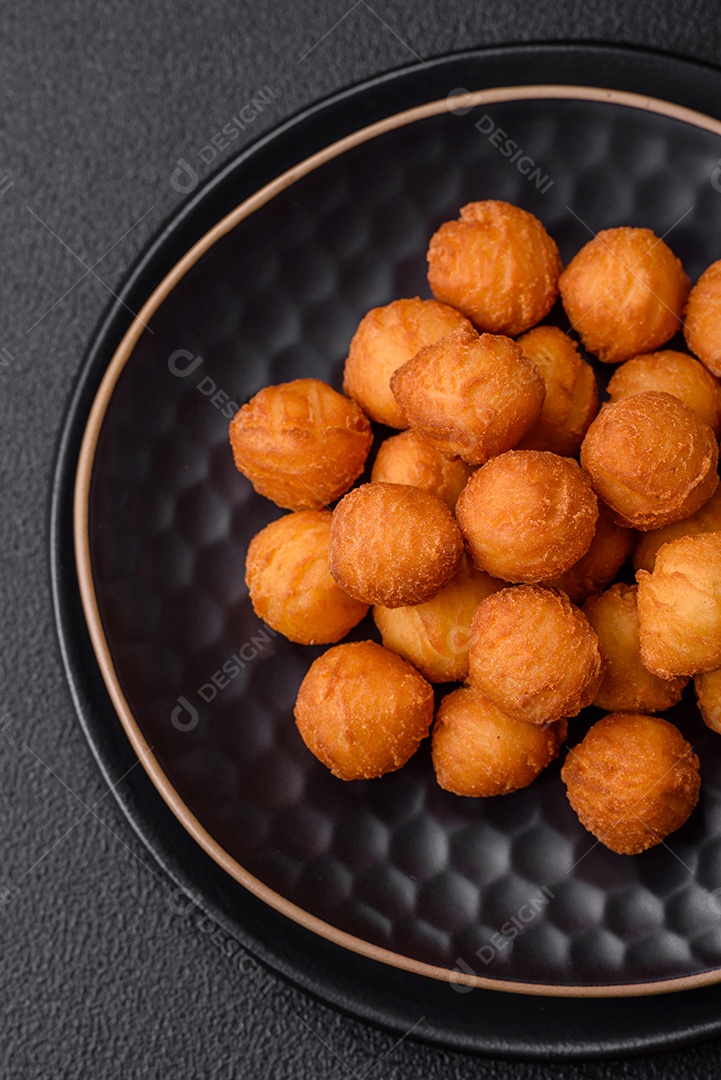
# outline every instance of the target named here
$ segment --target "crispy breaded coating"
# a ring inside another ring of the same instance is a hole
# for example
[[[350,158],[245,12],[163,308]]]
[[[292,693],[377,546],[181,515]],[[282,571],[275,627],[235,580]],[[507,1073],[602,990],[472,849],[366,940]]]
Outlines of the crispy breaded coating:
[[[688,681],[688,677],[678,677],[668,680],[662,679],[648,671],[641,661],[637,604],[637,587],[617,583],[605,592],[588,600],[583,607],[583,611],[597,635],[606,663],[604,676],[593,703],[604,710],[652,713],[663,711],[678,703]]]
[[[684,536],[659,548],[652,573],[640,569],[637,573],[640,646],[643,664],[660,678],[669,679],[679,675],[693,675],[712,671],[721,666],[721,532]]]
[[[684,536],[695,535],[702,533],[721,531],[721,486],[719,486],[708,501],[692,515],[658,529],[639,533],[633,557],[634,570],[644,569],[651,572],[654,568],[657,551],[665,544]]]
[[[467,548],[478,568],[506,581],[531,583],[546,582],[569,570],[588,550],[594,535],[598,516],[597,501],[587,477],[573,460],[543,451],[509,451],[487,463],[471,477],[458,500],[456,514]]]
[[[700,786],[698,758],[676,727],[661,718],[626,712],[609,714],[595,724],[581,743],[569,752],[561,772],[567,788],[567,796],[582,825],[607,847],[620,854],[638,854],[656,845],[685,823],[698,801]]]
[[[596,494],[607,504],[616,523],[645,531],[658,528],[691,515],[709,499],[718,485],[718,445],[711,429],[686,405],[666,392],[644,392],[603,407],[589,429],[581,448],[581,465],[588,474]]]
[[[436,595],[456,572],[463,552],[463,541],[457,525],[447,505],[431,493],[406,485],[379,483],[368,483],[355,489],[343,498],[333,512],[330,534],[330,573],[341,588],[360,602],[394,608],[421,603]]]
[[[532,426],[540,414],[545,394],[543,379],[534,363],[524,356],[520,346],[507,337],[484,334],[480,337],[472,330],[461,329],[422,350],[394,373],[391,379],[392,392],[416,433],[429,441],[448,457],[460,457],[470,464],[478,465],[512,447]]]
[[[346,635],[367,614],[368,606],[354,599],[342,591],[329,573],[329,547],[331,516],[329,511],[304,510],[286,515],[272,522],[253,537],[249,546],[246,559],[246,582],[255,614],[271,627],[292,641],[304,644],[334,643]]]
[[[685,313],[684,332],[687,347],[708,369],[714,376],[721,376],[721,260],[717,260],[706,269],[690,292]]]
[[[648,391],[660,391],[668,393],[682,401],[710,426],[717,438],[721,429],[721,385],[700,362],[687,354],[673,350],[662,350],[632,358],[618,367],[606,387],[612,403],[636,394]]]
[[[558,281],[562,266],[557,246],[537,217],[521,208],[499,200],[486,200],[467,204],[460,210],[460,220],[445,222],[432,237],[428,251],[428,278],[434,297],[451,305],[469,317],[480,330],[515,336],[531,328],[549,312],[558,295]]]
[[[680,262],[668,246],[648,228],[620,227],[601,231],[576,254],[560,277],[559,286],[564,308],[573,328],[580,336],[585,348],[603,362],[617,363],[639,354],[653,351],[667,342],[680,329],[683,310],[691,285]]]
[[[457,795],[475,797],[489,797],[510,793],[529,786],[556,757],[567,732],[565,719],[553,724],[538,726],[514,719],[502,713],[478,691],[464,686],[444,697],[438,710],[432,736],[432,757],[437,780],[441,787]]]
[[[721,669],[716,669],[715,671],[694,675],[694,685],[697,703],[705,724],[710,729],[721,734]]]
[[[251,481],[255,490],[283,508],[292,510],[318,509],[334,501],[348,490],[363,470],[372,441],[370,423],[358,405],[318,379],[307,378],[264,388],[236,413],[230,424],[230,440],[236,468]]]
[[[599,501],[598,506],[599,513],[593,538],[587,552],[566,572],[547,583],[565,592],[574,603],[581,604],[590,596],[601,591],[611,584],[624,563],[633,552],[637,534],[634,530],[617,525],[612,519],[604,504]]]
[[[516,719],[535,724],[543,724],[574,716],[594,700],[603,675],[603,661],[597,636],[584,615],[559,591],[532,585],[522,585],[497,592],[479,603],[472,621],[469,660],[469,682],[503,712]]]
[[[594,370],[580,356],[576,343],[558,328],[553,326],[538,326],[517,340],[524,354],[536,364],[544,380],[546,395],[540,416],[529,432],[521,439],[516,448],[551,451],[562,456],[575,456],[590,424],[599,411],[599,394]]]
[[[405,660],[372,641],[341,644],[330,649],[313,662],[300,687],[294,712],[298,730],[308,749],[341,780],[370,779],[398,770],[409,760],[428,733],[433,719],[434,697],[431,685]]]
[[[453,511],[458,497],[474,469],[460,458],[450,459],[445,456],[433,445],[412,431],[404,431],[383,441],[379,447],[371,475],[371,481],[411,485],[438,495]]]
[[[434,300],[424,300],[417,298],[397,300],[382,307],[374,308],[364,316],[352,340],[345,365],[343,387],[344,393],[358,402],[371,419],[395,428],[408,428],[408,422],[390,390],[389,381],[393,372],[422,349],[461,327],[471,328],[469,321],[453,308]]]
[[[468,673],[468,655],[471,621],[477,604],[487,596],[504,587],[503,583],[476,569],[468,557],[463,555],[457,574],[432,599],[416,606],[389,608],[377,606],[373,610],[373,616],[385,646],[408,660],[431,682],[463,681]]]

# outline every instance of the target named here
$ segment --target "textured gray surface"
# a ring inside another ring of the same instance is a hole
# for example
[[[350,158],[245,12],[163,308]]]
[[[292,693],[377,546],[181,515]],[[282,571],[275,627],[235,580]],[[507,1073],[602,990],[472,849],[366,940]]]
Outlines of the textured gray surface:
[[[4,1077],[348,1077],[354,1073],[393,1077],[516,1077],[709,1076],[718,1072],[721,1042],[624,1064],[559,1066],[509,1065],[443,1053],[395,1039],[336,1014],[278,983],[262,985],[254,972],[244,976],[192,916],[176,915],[154,867],[108,795],[74,719],[53,635],[45,549],[46,501],[61,408],[92,330],[124,269],[183,198],[169,183],[179,157],[195,162],[202,176],[212,171],[196,155],[261,85],[279,88],[276,99],[214,163],[298,108],[339,87],[413,59],[478,45],[521,40],[588,39],[642,44],[721,63],[720,21],[704,3],[635,5],[617,2],[589,10],[575,3],[438,4],[404,5],[335,3],[268,6],[215,2],[192,9],[166,3],[122,7],[69,0],[61,5],[46,2],[3,9],[0,48],[3,109],[0,156],[0,202],[3,292],[0,307],[0,437],[3,503],[0,552],[3,598],[0,608],[0,795],[4,836],[0,891],[0,1007],[3,1017],[0,1075]]]

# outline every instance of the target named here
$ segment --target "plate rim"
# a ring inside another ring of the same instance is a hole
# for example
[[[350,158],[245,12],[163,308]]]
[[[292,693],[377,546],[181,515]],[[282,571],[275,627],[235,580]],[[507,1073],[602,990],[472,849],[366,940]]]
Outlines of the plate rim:
[[[453,90],[445,97],[397,112],[346,135],[294,165],[242,201],[212,226],[173,264],[133,318],[114,351],[95,393],[83,433],[73,488],[73,540],[81,604],[93,651],[104,683],[123,730],[154,787],[185,831],[230,877],[271,908],[320,937],[371,960],[465,990],[477,988],[530,996],[578,998],[618,998],[669,993],[721,983],[721,966],[689,976],[630,983],[588,984],[549,984],[493,978],[470,974],[414,959],[344,931],[293,903],[249,872],[212,837],[179,794],[152,751],[123,692],[106,637],[95,592],[89,537],[89,497],[98,439],[116,385],[150,319],[170,293],[201,257],[242,221],[300,179],[349,150],[387,132],[442,113],[502,102],[546,99],[599,102],[662,115],[721,136],[721,121],[708,114],[648,95],[581,84],[538,84],[499,86],[477,91]]]

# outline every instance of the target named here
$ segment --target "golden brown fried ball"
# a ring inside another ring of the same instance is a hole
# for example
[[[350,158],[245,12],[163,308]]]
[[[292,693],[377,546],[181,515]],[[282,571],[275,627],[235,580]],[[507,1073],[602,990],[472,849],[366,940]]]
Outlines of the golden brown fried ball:
[[[705,723],[711,730],[721,734],[721,668],[714,671],[694,676],[694,684],[698,706]]]
[[[406,485],[379,483],[368,483],[355,489],[343,498],[333,512],[330,534],[330,572],[340,588],[361,602],[395,608],[424,602],[437,594],[456,572],[463,552],[463,541],[457,525],[447,505],[431,493]]]
[[[666,526],[640,534],[633,557],[634,570],[644,569],[650,572],[654,569],[656,555],[661,546],[683,536],[696,535],[702,533],[721,531],[721,486],[719,486],[709,500],[698,510],[690,516]]]
[[[372,481],[410,485],[429,491],[440,498],[453,510],[459,495],[474,469],[460,458],[452,460],[445,456],[433,445],[412,431],[406,431],[387,439],[380,445],[373,467],[371,477]]]
[[[476,565],[494,576],[510,582],[545,582],[567,571],[587,552],[594,535],[598,514],[597,501],[587,477],[573,460],[542,451],[509,451],[487,463],[472,476],[460,496],[456,508],[456,516],[469,551]]]
[[[503,712],[515,719],[535,724],[543,724],[574,716],[594,699],[602,678],[603,664],[597,636],[584,615],[560,591],[529,585],[498,591],[479,604],[472,620],[469,656],[469,682]]]
[[[675,726],[660,718],[633,713],[612,713],[599,720],[589,731],[583,741],[569,752],[560,774],[567,787],[567,796],[582,825],[607,847],[620,854],[638,854],[654,846],[685,823],[698,801],[700,787],[699,762],[691,747]]]
[[[535,364],[523,355],[521,347],[507,337],[484,334],[480,336],[472,330],[461,329],[422,350],[393,374],[390,381],[392,392],[417,434],[428,440],[447,457],[462,457],[468,463],[477,465],[510,448],[531,428],[540,414],[545,394],[544,382]]]
[[[437,595],[427,602],[415,606],[392,608],[377,606],[373,608],[373,616],[385,646],[408,660],[431,682],[463,681],[468,673],[468,654],[471,622],[476,606],[481,600],[504,587],[503,583],[476,569],[464,554],[457,573]]]
[[[686,309],[684,331],[687,346],[715,376],[721,376],[721,260],[713,263],[700,277],[690,293]]]
[[[460,210],[460,220],[445,222],[432,237],[428,251],[428,278],[434,296],[463,312],[483,331],[516,336],[538,323],[550,310],[558,295],[558,281],[562,266],[557,246],[540,221],[532,214],[506,202],[487,200],[468,204]]]
[[[345,365],[343,387],[344,393],[358,402],[371,419],[395,428],[408,428],[408,421],[391,393],[389,381],[393,372],[423,348],[446,336],[460,327],[471,328],[471,324],[460,312],[435,300],[422,300],[418,297],[411,299],[402,299],[369,311],[362,320],[352,340]]]
[[[255,490],[281,507],[292,510],[317,509],[332,502],[349,489],[362,471],[372,442],[370,423],[358,405],[318,379],[306,378],[264,388],[236,413],[230,424],[230,441],[236,466],[251,482]]]
[[[541,325],[518,339],[524,354],[536,364],[544,380],[546,393],[542,411],[536,423],[517,445],[517,449],[548,450],[563,456],[575,456],[589,426],[599,411],[598,387],[593,369],[579,356],[577,344],[557,327]]]
[[[298,730],[308,749],[337,777],[344,780],[369,779],[400,769],[417,750],[421,742],[428,734],[433,717],[434,697],[431,685],[406,661],[372,641],[340,644],[328,650],[312,664],[300,687],[294,711]]]
[[[329,511],[306,510],[292,513],[272,522],[252,538],[246,556],[246,581],[255,613],[271,627],[292,641],[304,644],[322,644],[336,642],[346,635],[367,613],[368,606],[343,593],[329,573],[329,546],[331,515]]]
[[[664,392],[644,392],[603,407],[589,429],[581,448],[581,464],[589,475],[595,492],[609,507],[616,523],[645,531],[657,528],[693,514],[709,499],[718,485],[718,446],[712,431],[691,409],[676,398]]]
[[[634,357],[621,365],[614,373],[607,388],[612,403],[636,394],[648,391],[662,391],[670,394],[682,401],[710,426],[717,438],[721,427],[721,385],[702,364],[687,354],[672,350],[664,350]]]
[[[680,675],[692,675],[712,671],[721,666],[721,532],[682,537],[659,548],[652,573],[643,570],[637,571],[641,658],[647,669],[665,680]]]
[[[590,598],[582,610],[598,636],[600,648],[606,662],[605,673],[593,704],[607,711],[655,712],[664,711],[679,702],[688,679],[684,677],[661,679],[647,670],[641,661],[637,604],[637,587],[618,583],[601,595]]]
[[[437,781],[442,788],[460,796],[485,797],[507,794],[528,786],[558,755],[559,749],[567,734],[566,720],[543,726],[537,726],[511,718],[501,712],[479,692],[469,687],[463,687],[444,697],[438,710],[432,737],[432,755]]]
[[[668,246],[649,229],[622,227],[602,231],[577,253],[560,277],[559,285],[563,305],[574,330],[578,332],[586,349],[604,362],[616,363],[660,347],[678,331],[690,284],[681,264]]]
[[[593,538],[587,552],[566,572],[548,583],[554,587],[563,590],[575,604],[581,604],[591,595],[601,591],[611,584],[622,566],[632,553],[636,536],[635,531],[618,525],[613,521],[604,505],[599,502],[598,506],[599,514]]]

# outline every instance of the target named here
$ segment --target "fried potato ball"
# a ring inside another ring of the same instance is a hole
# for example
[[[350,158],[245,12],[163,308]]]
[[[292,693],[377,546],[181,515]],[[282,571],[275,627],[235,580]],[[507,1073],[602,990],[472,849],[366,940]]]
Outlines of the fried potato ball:
[[[414,431],[450,458],[460,457],[470,464],[480,464],[513,446],[533,425],[540,414],[545,396],[543,380],[535,364],[523,355],[521,347],[507,337],[484,334],[480,336],[472,330],[461,329],[422,350],[393,374],[390,383],[394,397],[407,416]]]
[[[649,229],[621,227],[601,231],[576,254],[560,277],[559,286],[564,308],[573,328],[578,332],[586,349],[606,363],[616,363],[660,347],[679,330],[690,284],[681,264],[670,248]]]
[[[600,647],[606,663],[604,676],[593,703],[606,711],[656,712],[663,711],[678,703],[689,679],[678,677],[668,680],[659,678],[646,669],[641,661],[637,604],[637,587],[618,583],[601,595],[590,598],[583,607],[583,611],[598,637]]]
[[[603,662],[597,636],[584,615],[559,591],[531,585],[501,590],[480,602],[472,619],[469,658],[469,681],[499,709],[515,719],[533,724],[545,724],[575,715],[594,700],[603,675]]]
[[[705,724],[712,730],[721,734],[721,668],[713,671],[694,676],[694,685],[698,706]]]
[[[679,675],[692,675],[713,671],[721,666],[721,532],[682,537],[659,548],[652,573],[642,570],[637,571],[640,643],[642,661],[649,671],[666,680]]]
[[[341,780],[371,779],[399,769],[408,761],[428,734],[433,717],[434,697],[431,685],[405,660],[372,641],[341,644],[330,649],[313,662],[300,687],[294,712],[299,733],[309,750]]]
[[[432,737],[432,757],[437,780],[441,787],[457,795],[475,797],[489,797],[511,793],[527,786],[558,756],[559,749],[567,734],[566,720],[543,726],[536,726],[506,716],[478,691],[465,686],[444,697],[438,710]]]
[[[599,514],[594,535],[588,550],[568,571],[547,583],[565,592],[574,603],[581,604],[591,595],[601,591],[611,584],[622,566],[633,551],[636,535],[634,530],[622,527],[616,524],[603,504],[599,502],[598,507]]]
[[[473,474],[460,496],[456,508],[456,516],[469,551],[478,568],[506,581],[533,583],[547,581],[569,570],[588,550],[594,535],[598,516],[597,501],[587,477],[573,460],[542,451],[510,451],[489,462]]]
[[[593,369],[579,356],[577,344],[558,328],[551,326],[539,326],[517,339],[524,354],[536,364],[544,380],[546,395],[540,416],[529,432],[521,439],[516,448],[551,451],[562,456],[575,456],[589,426],[599,411],[598,387]]]
[[[604,406],[590,427],[581,448],[581,464],[590,477],[595,492],[610,508],[616,523],[647,531],[683,519],[698,510],[710,497],[718,485],[718,445],[711,429],[685,404],[665,392],[648,391]]]
[[[272,522],[253,537],[248,548],[246,560],[246,581],[255,613],[271,627],[292,641],[304,644],[322,644],[336,642],[346,635],[367,613],[369,606],[350,597],[339,588],[329,573],[329,541],[332,514],[328,511],[305,510],[289,514]]]
[[[422,349],[462,327],[470,329],[471,325],[464,315],[444,303],[417,298],[404,299],[370,310],[361,321],[352,340],[345,365],[343,387],[344,393],[357,401],[371,419],[395,428],[408,428],[408,421],[389,389],[389,381],[393,372]]]
[[[358,405],[318,379],[306,378],[264,388],[236,412],[230,424],[230,441],[236,467],[248,478],[257,492],[286,510],[318,509],[336,499],[347,491],[362,472],[372,441],[370,423]]]
[[[611,402],[615,402],[636,394],[648,391],[663,391],[681,400],[710,426],[717,438],[721,429],[721,385],[702,364],[687,354],[672,350],[663,350],[635,357],[622,364],[614,373],[607,386]]]
[[[431,493],[406,485],[379,483],[369,483],[356,488],[342,499],[333,512],[330,533],[329,557],[331,574],[341,589],[362,602],[392,608],[421,603],[432,598],[456,573],[463,551],[463,541],[457,525],[447,505]]]
[[[434,296],[463,312],[483,331],[516,336],[538,323],[550,310],[558,295],[558,281],[562,266],[557,246],[537,217],[518,207],[496,199],[466,204],[461,210],[459,220],[444,223],[432,237],[428,251],[428,279]]]
[[[665,544],[684,536],[721,531],[721,484],[708,501],[691,516],[661,528],[641,533],[638,538],[633,560],[635,570],[643,569],[651,572],[654,568],[657,551]]]
[[[459,495],[474,469],[460,458],[452,460],[445,456],[433,445],[412,431],[406,431],[382,441],[371,472],[371,481],[410,485],[436,494],[453,510]]]
[[[721,376],[721,260],[718,260],[706,269],[690,292],[686,309],[684,331],[687,347],[696,355],[714,376]]]
[[[504,587],[503,583],[476,569],[465,554],[457,573],[430,601],[414,606],[391,608],[376,606],[373,610],[373,616],[385,646],[408,660],[430,681],[435,683],[464,680],[468,673],[468,654],[471,622],[476,606],[481,600]]]
[[[699,761],[689,744],[674,725],[661,718],[634,713],[622,712],[606,715],[591,728],[581,743],[569,752],[560,775],[567,786],[567,796],[582,825],[607,847],[619,854],[638,854],[656,845],[686,822],[698,801],[700,788]]]

